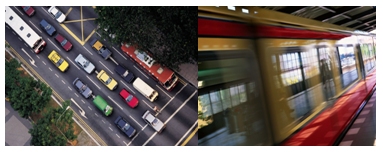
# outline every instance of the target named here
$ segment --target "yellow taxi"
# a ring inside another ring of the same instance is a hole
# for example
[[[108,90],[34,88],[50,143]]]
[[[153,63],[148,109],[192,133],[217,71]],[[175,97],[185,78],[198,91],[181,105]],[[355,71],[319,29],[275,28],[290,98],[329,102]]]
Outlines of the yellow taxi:
[[[52,50],[52,51],[48,56],[49,60],[58,68],[60,68],[58,69],[62,72],[68,71],[67,70],[69,67],[69,65],[67,61],[63,58],[54,50]]]
[[[103,70],[102,70],[97,74],[97,78],[105,85],[111,90],[115,90],[117,88],[118,84],[116,80],[115,80],[110,76]]]

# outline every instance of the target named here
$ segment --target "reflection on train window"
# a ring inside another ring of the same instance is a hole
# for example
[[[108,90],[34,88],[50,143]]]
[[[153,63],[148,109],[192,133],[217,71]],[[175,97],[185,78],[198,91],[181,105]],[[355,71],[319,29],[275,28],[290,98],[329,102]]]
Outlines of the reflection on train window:
[[[301,53],[302,57],[302,59],[304,70],[305,78],[307,79],[319,74],[319,68],[318,63],[317,50],[315,49],[311,49],[311,50],[307,52],[303,52]]]
[[[360,46],[362,47],[361,48],[363,60],[366,71],[370,71],[375,65],[375,56],[373,51],[372,46],[371,44],[364,44]]]
[[[207,117],[212,116],[213,112],[212,113],[211,103],[209,97],[209,96],[210,95],[207,94],[199,96],[199,101],[202,107],[203,117]]]
[[[300,64],[298,56],[298,52],[293,52],[295,53],[288,53],[281,55],[279,55],[281,68],[281,75],[283,82],[284,85],[287,86],[298,83],[298,82],[302,81],[302,75],[300,67]]]
[[[354,49],[352,45],[347,45],[349,46],[340,46],[336,47],[338,48],[339,57],[341,62],[341,68],[342,66],[341,70],[340,68],[342,76],[341,75],[342,85],[343,88],[346,87],[356,80],[358,77],[355,60],[356,60],[354,52]]]

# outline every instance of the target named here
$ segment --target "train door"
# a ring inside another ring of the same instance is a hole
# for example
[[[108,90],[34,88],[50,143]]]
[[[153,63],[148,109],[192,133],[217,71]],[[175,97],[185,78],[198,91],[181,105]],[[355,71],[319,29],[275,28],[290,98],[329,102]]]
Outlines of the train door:
[[[361,45],[359,44],[357,44],[356,47],[357,58],[359,63],[360,72],[361,74],[361,78],[364,80],[366,76],[365,64],[363,59]]]
[[[325,98],[328,102],[335,94],[335,88],[333,76],[332,71],[332,63],[331,59],[333,58],[330,53],[330,49],[326,46],[319,46],[318,49],[318,59],[320,67],[320,74]]]

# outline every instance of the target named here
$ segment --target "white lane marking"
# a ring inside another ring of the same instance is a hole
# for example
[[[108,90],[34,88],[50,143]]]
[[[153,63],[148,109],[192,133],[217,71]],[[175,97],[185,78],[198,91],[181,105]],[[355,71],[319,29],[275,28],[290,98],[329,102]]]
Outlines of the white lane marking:
[[[140,129],[144,128],[137,122],[139,121],[136,121],[130,114],[129,116],[132,120],[133,118],[133,122],[134,121],[142,128]]]
[[[63,81],[62,79],[62,83],[67,84]]]
[[[134,65],[135,68],[148,79],[149,79],[148,75],[147,77],[146,74],[142,72],[139,68]]]
[[[84,46],[83,46],[86,51],[87,49],[88,53],[91,53],[89,54],[94,55],[90,52],[92,51],[90,51]]]
[[[102,121],[105,125],[105,121],[103,120]]]
[[[190,96],[189,97],[189,98],[185,100],[183,104],[170,116],[164,123],[167,124],[169,120],[170,122],[170,118],[171,120],[177,112],[178,113],[179,110],[183,107],[184,107],[185,104],[199,91],[195,90],[195,92]]]
[[[87,76],[86,77],[93,83],[100,89],[101,89],[96,83]]]
[[[182,79],[178,78],[179,82],[180,82],[185,85],[188,84]]]
[[[55,73],[56,77],[58,77],[58,78],[60,77],[56,74]]]
[[[73,93],[78,97],[80,97],[76,94],[78,93]]]
[[[182,138],[173,146],[177,146],[182,140],[183,142],[183,140],[186,136],[187,135],[191,132],[189,131],[193,131],[192,130],[195,126],[196,125],[198,124],[198,120],[196,120],[196,121],[191,127],[183,136],[184,137],[180,137]]]
[[[137,136],[138,138],[138,135],[142,132],[140,132],[126,145],[128,146],[134,141]],[[146,127],[147,125],[148,127],[147,123],[143,128],[142,130],[144,130]]]
[[[122,111],[124,109],[116,102],[109,96],[107,97],[114,102]]]
[[[119,51],[113,46],[111,47],[118,53],[126,60],[128,59],[123,55],[119,52],[121,51]]]
[[[41,58],[37,55],[36,54],[37,58],[39,58],[39,59]],[[33,52],[32,49],[31,51]]]
[[[193,97],[197,92],[197,90],[187,99],[186,100],[173,114],[163,123],[166,125],[168,121],[169,121],[173,118],[176,113],[178,113],[179,110]],[[157,132],[156,132],[141,146],[145,146],[156,134],[157,136]]]
[[[119,138],[120,138],[117,134],[115,135]]]
[[[19,36],[18,39],[22,42],[23,41]],[[23,44],[27,46],[25,43]]]
[[[107,127],[112,131],[114,130],[110,127]]]
[[[91,110],[92,110],[90,106],[87,107]]]
[[[74,67],[76,67],[80,70],[82,70],[78,67],[77,63],[76,65],[67,55],[67,59],[74,65],[76,66]]]
[[[57,46],[55,43],[48,38],[48,39],[57,49],[58,50],[61,52],[62,50],[58,47]]]
[[[160,87],[161,86],[156,85],[160,90],[170,98],[172,97]]]
[[[12,6],[23,16],[25,14],[23,13],[15,6]]]
[[[28,45],[24,43],[25,46],[28,47]]]
[[[99,61],[112,75],[114,73],[108,68],[100,61]]]
[[[160,113],[174,98],[188,85],[185,85],[171,98],[160,110]],[[156,113],[156,115],[157,115],[157,114]]]
[[[11,28],[9,26],[5,26],[9,29]],[[13,33],[15,34],[14,31]]]
[[[81,98],[81,100],[85,105],[85,100],[84,102]]]
[[[52,71],[52,70],[49,66],[50,71]]]
[[[98,118],[98,114],[96,113],[95,114]]]
[[[124,141],[122,142],[126,145],[128,144]]]
[[[141,101],[146,104],[150,109],[154,108],[147,103],[145,102],[147,101],[143,100]]]
[[[42,61],[45,66],[47,64],[43,61]]]
[[[72,91],[72,90],[68,85],[68,89]]]
[[[30,23],[41,33],[43,32],[34,24],[32,24],[34,23],[29,20]]]
[[[136,94],[135,91],[134,91],[129,87],[127,87],[129,86],[125,84],[123,80],[120,80],[120,82],[124,84],[129,90],[131,92],[133,92],[133,94]]]

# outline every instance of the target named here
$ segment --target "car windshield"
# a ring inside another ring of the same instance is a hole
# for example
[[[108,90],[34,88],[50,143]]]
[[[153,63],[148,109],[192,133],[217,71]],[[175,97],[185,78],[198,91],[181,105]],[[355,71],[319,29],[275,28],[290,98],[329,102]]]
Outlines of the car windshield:
[[[55,18],[58,19],[61,15],[62,13],[59,11],[57,11],[56,15],[55,13]]]
[[[109,78],[108,79],[106,82],[106,84],[109,84],[112,80],[113,79]]]
[[[49,24],[44,28],[47,30],[49,30],[51,27],[51,25]]]
[[[127,131],[130,127],[130,125],[126,123],[124,127],[123,128],[124,131]]]
[[[63,46],[67,43],[67,40],[65,38],[61,43],[62,47]]]
[[[86,91],[84,90],[88,87],[85,85],[84,84],[81,88],[81,90]]]
[[[31,7],[28,6],[26,6],[22,9],[24,9],[24,11],[26,11]]]
[[[134,96],[130,95],[126,98],[126,101],[131,101],[133,97]]]
[[[157,118],[156,120],[155,118],[152,123],[153,126],[155,126],[158,122]]]
[[[63,62],[64,60],[63,59],[59,59],[56,63],[57,66],[60,66]]]

